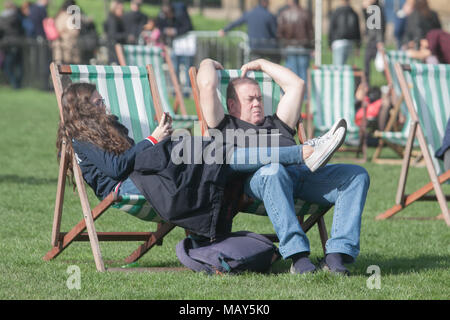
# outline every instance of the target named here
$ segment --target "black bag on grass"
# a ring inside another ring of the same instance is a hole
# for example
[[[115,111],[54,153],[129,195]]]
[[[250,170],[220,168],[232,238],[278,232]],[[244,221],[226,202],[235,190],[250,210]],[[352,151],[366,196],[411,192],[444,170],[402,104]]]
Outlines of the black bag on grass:
[[[246,231],[240,231],[231,233],[213,242],[205,238],[201,239],[194,236],[189,236],[178,243],[176,247],[176,254],[181,263],[192,270],[199,272],[203,271],[209,274],[216,274],[229,273],[234,274],[246,271],[265,273],[269,271],[272,263],[280,257],[277,247],[268,239],[261,235]]]

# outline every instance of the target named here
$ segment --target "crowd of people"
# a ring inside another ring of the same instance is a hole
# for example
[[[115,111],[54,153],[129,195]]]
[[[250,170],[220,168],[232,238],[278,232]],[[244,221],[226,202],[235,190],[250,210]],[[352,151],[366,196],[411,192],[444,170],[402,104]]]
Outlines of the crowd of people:
[[[37,0],[33,3],[26,1],[19,7],[12,1],[8,0],[4,4],[4,9],[0,14],[0,65],[5,76],[12,87],[18,88],[22,86],[25,44],[31,43],[23,40],[35,41],[46,56],[47,66],[51,61],[67,64],[89,64],[99,48],[101,36],[96,28],[94,21],[81,11],[75,0],[65,0],[53,18],[48,15],[48,8],[49,0]],[[157,17],[149,17],[141,11],[142,0],[130,0],[130,11],[125,12],[123,0],[112,0],[110,4],[110,10],[103,25],[104,37],[108,51],[107,62],[111,64],[118,63],[114,47],[115,43],[128,44],[136,44],[162,46],[167,45],[172,46],[174,38],[178,37],[192,30],[192,24],[185,4],[180,2],[163,4]],[[193,64],[192,54],[188,58],[184,54],[174,55],[175,66],[178,72],[182,63]]]
[[[357,13],[351,6],[350,0],[340,0],[339,4],[329,16],[328,44],[332,54],[332,63],[338,65],[347,64],[353,54],[359,57],[359,51],[363,43],[365,44],[364,65],[365,77],[369,83],[371,64],[385,43],[386,23],[393,22],[397,49],[407,50],[410,56],[428,63],[450,63],[450,34],[443,30],[437,13],[430,9],[427,0],[396,0],[397,7],[393,8],[390,4],[394,0],[363,0],[361,15]],[[53,18],[47,15],[48,0],[37,0],[33,3],[26,1],[19,7],[11,1],[7,0],[0,15],[0,63],[4,74],[13,88],[20,88],[23,76],[23,61],[24,39],[42,39],[49,42],[51,50],[48,54],[48,62],[53,61],[60,63],[89,63],[99,46],[99,37],[94,22],[80,11],[80,25],[76,28],[69,27],[73,17],[70,8],[77,5],[75,0],[66,0]],[[219,36],[225,36],[227,32],[246,23],[252,59],[262,57],[277,63],[284,61],[286,66],[306,81],[306,73],[314,53],[315,38],[312,13],[308,8],[303,8],[298,0],[290,0],[274,14],[269,11],[269,0],[259,0],[258,5],[219,31]],[[114,47],[115,43],[160,46],[166,45],[172,48],[172,58],[178,75],[183,64],[185,71],[193,64],[196,52],[195,39],[178,40],[194,28],[184,2],[173,2],[163,1],[158,16],[150,17],[141,11],[142,0],[130,0],[130,9],[125,13],[123,0],[112,0],[110,4],[110,9],[103,26],[108,56],[106,61],[111,64],[118,63]],[[377,6],[380,10],[379,24],[374,29],[369,22],[373,17],[368,6]]]
[[[244,13],[240,18],[232,22],[218,33],[223,36],[232,29],[243,24],[247,24],[249,40],[252,51],[252,58],[265,57],[275,62],[279,62],[284,57],[286,66],[306,81],[306,71],[310,64],[310,59],[314,53],[314,45],[315,41],[312,12],[301,6],[298,0],[287,0],[287,5],[281,8],[276,15],[269,11],[269,0],[260,0],[258,5],[253,9]],[[352,8],[350,0],[340,0],[339,4],[329,16],[328,43],[332,53],[332,64],[341,65],[347,64],[352,53],[358,56],[361,46],[365,42],[364,68],[366,79],[370,81],[370,65],[375,58],[380,48],[384,47],[387,21],[384,5],[389,1],[369,0],[363,0],[361,16]],[[394,11],[394,33],[396,40],[396,44],[399,50],[410,50],[410,54],[420,58],[425,61],[429,56],[433,56],[436,62],[449,63],[448,56],[450,52],[448,46],[450,34],[443,30],[437,13],[429,8],[428,0],[398,0],[400,5],[397,11],[389,7],[389,11]],[[377,6],[379,10],[372,12],[369,6]],[[374,20],[378,24],[374,25],[370,20]],[[364,32],[360,29],[364,24]],[[379,17],[372,16],[378,13]]]

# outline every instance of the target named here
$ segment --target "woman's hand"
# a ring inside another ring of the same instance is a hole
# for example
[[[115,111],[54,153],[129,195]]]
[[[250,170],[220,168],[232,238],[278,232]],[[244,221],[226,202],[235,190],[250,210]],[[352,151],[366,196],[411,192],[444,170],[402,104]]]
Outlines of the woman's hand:
[[[163,113],[163,115],[157,128],[153,131],[152,136],[154,138],[158,141],[160,141],[168,137],[172,134],[173,130],[172,127],[172,120],[171,116],[167,113]]]

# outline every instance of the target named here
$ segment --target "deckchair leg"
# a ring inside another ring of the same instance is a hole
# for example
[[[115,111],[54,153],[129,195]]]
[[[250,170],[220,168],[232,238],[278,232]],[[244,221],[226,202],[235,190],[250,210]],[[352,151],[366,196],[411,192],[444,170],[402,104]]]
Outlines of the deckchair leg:
[[[55,258],[76,239],[79,237],[86,228],[86,223],[85,219],[83,219],[68,232],[63,235],[61,233],[57,240],[57,243],[43,258],[46,262]],[[102,215],[111,205],[115,200],[112,193],[110,194],[92,210],[92,215],[94,221]]]
[[[136,261],[155,245],[166,235],[173,229],[175,228],[175,225],[167,222],[159,225],[157,230],[151,234],[151,235],[148,240],[137,249],[128,257],[125,260],[126,263],[131,263]]]
[[[324,254],[325,256],[326,252],[326,243],[328,240],[328,235],[323,215],[321,217],[317,222],[320,237]]]
[[[401,173],[398,186],[396,197],[396,204],[401,205],[404,198],[406,183],[410,162],[414,139],[416,135],[417,126],[417,122],[412,121],[410,131],[405,148],[404,153]]]
[[[384,145],[384,141],[380,138],[379,139],[378,145],[372,157],[372,162],[376,163],[380,156]]]
[[[68,166],[68,160],[66,156],[66,143],[63,141],[62,145],[59,171],[57,188],[55,205],[53,225],[52,232],[51,243],[53,247],[57,246],[60,233],[60,229],[62,214],[64,197],[66,177]]]
[[[382,220],[387,219],[391,217],[400,211],[416,201],[424,197],[428,193],[434,189],[433,182],[429,182],[424,186],[413,193],[405,197],[403,202],[395,205],[391,208],[387,210],[383,213],[378,215],[375,220]],[[443,174],[438,177],[438,183],[441,184],[450,179],[450,170]],[[445,220],[445,213],[443,212],[443,216]]]
[[[103,272],[106,270],[103,261],[100,249],[99,242],[96,231],[93,218],[90,207],[84,183],[82,176],[81,170],[77,164],[76,158],[73,156],[73,169],[82,208],[87,230],[88,231],[91,247],[93,253],[96,266],[98,271]]]
[[[448,207],[446,198],[443,192],[437,175],[433,165],[430,153],[428,149],[426,141],[425,136],[421,127],[419,126],[417,129],[418,140],[421,145],[423,156],[425,160],[427,169],[432,182],[435,193],[445,221],[448,226],[450,226],[450,215]]]
[[[177,112],[178,107],[180,107],[181,114],[186,115],[187,113],[186,108],[184,103],[182,91],[179,83],[177,75],[176,76],[174,68],[169,52],[165,46],[164,50],[165,54],[165,60],[168,66],[170,78],[175,91],[175,105],[174,112]]]

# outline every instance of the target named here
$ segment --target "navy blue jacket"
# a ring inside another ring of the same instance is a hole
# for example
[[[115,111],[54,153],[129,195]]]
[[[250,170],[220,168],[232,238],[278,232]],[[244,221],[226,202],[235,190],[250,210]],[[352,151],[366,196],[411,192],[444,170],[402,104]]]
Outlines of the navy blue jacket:
[[[447,123],[446,130],[443,140],[441,148],[440,148],[436,151],[435,156],[436,157],[442,160],[444,160],[444,155],[446,151],[450,148],[450,118],[449,118]]]
[[[277,27],[276,17],[265,8],[259,5],[250,11],[244,13],[242,17],[225,27],[223,31],[227,32],[232,29],[243,24],[247,23],[248,35],[251,49],[262,48],[271,48],[276,47]]]
[[[134,169],[130,176],[135,185],[139,189],[146,199],[165,221],[171,222],[176,225],[192,231],[197,234],[210,238],[215,238],[216,234],[230,231],[233,213],[228,213],[230,203],[222,203],[226,181],[225,165],[220,163],[207,164],[202,161],[196,161],[194,157],[201,155],[210,142],[202,139],[202,137],[184,137],[178,142],[174,142],[169,139],[165,139],[154,146],[139,153],[136,157]],[[186,156],[187,163],[173,163],[173,154]],[[185,148],[179,148],[182,141]],[[189,151],[188,154],[183,153]]]
[[[41,36],[45,38],[45,32],[43,26],[43,21],[47,16],[47,7],[36,4],[31,4],[29,9],[30,11],[29,17],[30,19],[33,23],[35,31],[35,35],[37,36]]]
[[[127,178],[133,170],[136,156],[140,152],[154,145],[148,140],[144,140],[134,145],[123,153],[118,155],[105,151],[91,143],[72,139],[72,145],[76,155],[77,161],[81,169],[85,181],[94,191],[97,197],[101,199],[105,198],[110,193],[111,193],[116,185]]]

